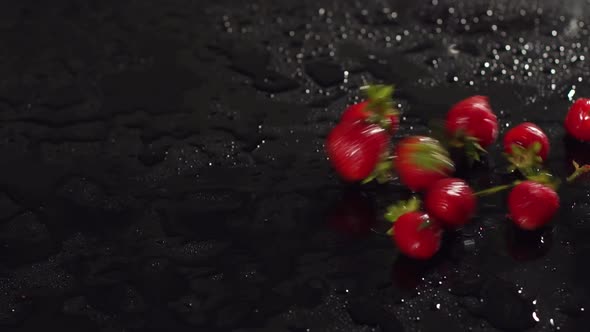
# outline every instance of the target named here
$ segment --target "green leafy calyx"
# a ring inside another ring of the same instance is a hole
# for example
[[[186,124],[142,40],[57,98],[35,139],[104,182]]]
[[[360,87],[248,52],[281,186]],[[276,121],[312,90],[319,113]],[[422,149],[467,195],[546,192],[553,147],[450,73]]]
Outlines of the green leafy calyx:
[[[450,159],[448,151],[437,141],[433,139],[426,141],[422,141],[414,143],[413,144],[417,145],[413,148],[412,161],[416,166],[426,170],[433,171],[445,174],[454,171],[454,165],[451,159]]]
[[[385,215],[385,219],[393,223],[400,217],[405,214],[410,212],[414,212],[420,209],[421,202],[417,197],[413,197],[406,201],[401,201],[395,204],[388,207]]]
[[[393,104],[393,94],[395,90],[394,85],[368,85],[361,88],[365,93],[367,97],[368,103],[364,111],[369,113],[368,120],[369,122],[377,124],[388,131],[392,125],[390,116],[394,115],[398,115],[399,113]]]

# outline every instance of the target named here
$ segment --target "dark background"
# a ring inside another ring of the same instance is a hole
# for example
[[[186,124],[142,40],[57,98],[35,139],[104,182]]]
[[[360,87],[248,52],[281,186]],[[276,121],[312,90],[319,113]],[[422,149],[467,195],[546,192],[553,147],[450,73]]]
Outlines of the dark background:
[[[388,227],[381,216],[386,205],[409,195],[398,183],[360,188],[340,183],[324,157],[323,140],[345,106],[359,98],[358,87],[368,82],[394,83],[403,123],[398,136],[428,133],[430,119],[441,119],[452,103],[475,93],[489,95],[503,132],[523,120],[534,121],[546,131],[553,143],[549,165],[559,177],[571,171],[570,160],[587,161],[589,147],[565,141],[562,121],[572,98],[589,95],[588,4],[583,1],[262,1],[205,0],[131,1],[3,1],[0,19],[0,331],[14,331],[495,331],[499,329],[542,331],[584,331],[588,329],[588,282],[590,275],[590,214],[588,180],[560,189],[562,208],[551,227],[536,233],[519,234],[507,220],[503,194],[480,201],[476,220],[461,231],[447,234],[442,252],[430,262],[418,263],[399,257],[389,239],[381,234]],[[477,189],[504,182],[504,166],[498,146],[492,149],[489,163],[461,173]]]

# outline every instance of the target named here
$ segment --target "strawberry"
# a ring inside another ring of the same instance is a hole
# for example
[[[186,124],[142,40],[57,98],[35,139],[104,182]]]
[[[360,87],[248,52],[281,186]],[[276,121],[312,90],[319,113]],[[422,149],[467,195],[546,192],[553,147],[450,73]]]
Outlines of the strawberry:
[[[549,141],[545,133],[536,125],[532,123],[526,122],[513,128],[507,132],[504,138],[504,153],[510,164],[509,171],[519,170],[521,174],[528,178],[537,174],[541,171],[543,162],[547,157],[550,148]]]
[[[447,151],[442,147],[438,141],[430,137],[418,136],[412,136],[404,139],[399,143],[396,151],[394,165],[402,183],[414,192],[425,190],[437,180],[443,178],[447,177],[454,172],[454,165],[450,159]]]
[[[358,121],[369,121],[373,113],[370,109],[371,104],[369,100],[367,100],[362,102],[354,104],[348,107],[342,115],[341,122]],[[384,125],[388,130],[389,134],[393,135],[398,130],[399,126],[399,117],[396,113],[392,113],[387,115],[385,122],[389,120],[389,123]]]
[[[376,125],[359,121],[355,122],[343,122],[334,127],[328,136],[326,143],[326,149],[332,165],[340,176],[345,180],[350,181],[359,181],[369,177],[378,164],[384,153],[387,149],[389,139],[384,130]]]
[[[400,216],[395,222],[393,226],[393,233],[392,237],[394,242],[400,251],[406,256],[417,259],[430,259],[439,250],[441,242],[442,230],[440,226],[429,218],[427,213],[414,211],[406,213]]]
[[[472,190],[466,182],[457,178],[446,178],[437,181],[429,188],[425,196],[425,208],[429,215],[444,226],[455,228],[465,225],[474,215],[476,206],[476,199]]]
[[[418,198],[414,197],[407,201],[402,201],[388,207],[385,215],[385,219],[393,223],[392,227],[387,233],[391,235],[394,242],[400,251],[406,256],[417,259],[427,259],[432,257],[439,250],[442,236],[442,229],[440,225],[429,217],[427,213],[419,211],[421,203]]]
[[[525,122],[511,129],[505,134],[504,141],[504,150],[507,155],[513,157],[518,157],[518,154],[527,153],[532,153],[536,156],[540,157],[541,161],[546,160],[550,149],[549,141],[547,135],[536,125],[529,122]]]
[[[368,118],[370,114],[368,108],[369,102],[370,101],[366,100],[352,105],[347,108],[342,115],[340,120],[341,122],[358,121],[364,121]]]
[[[446,130],[448,134],[452,139],[453,146],[464,147],[468,156],[472,159],[479,160],[479,152],[485,152],[485,148],[492,144],[496,140],[498,133],[497,117],[492,110],[487,97],[483,96],[473,96],[459,102],[453,106],[447,114],[446,123]]]
[[[559,207],[559,198],[555,190],[548,185],[532,181],[525,181],[515,186],[511,191],[508,197],[509,218],[519,227],[526,230],[532,230],[537,229],[545,225],[553,218]]]
[[[583,141],[590,141],[590,99],[582,98],[578,98],[575,102],[570,108],[566,116],[565,121],[565,127],[567,131],[570,135],[578,140]]]

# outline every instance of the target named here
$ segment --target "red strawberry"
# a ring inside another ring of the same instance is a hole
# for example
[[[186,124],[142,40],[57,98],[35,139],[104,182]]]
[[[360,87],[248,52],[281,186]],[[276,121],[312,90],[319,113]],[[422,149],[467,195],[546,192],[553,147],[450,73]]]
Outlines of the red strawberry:
[[[513,188],[509,195],[508,200],[509,215],[513,222],[519,227],[526,230],[532,230],[540,228],[549,222],[558,210],[559,206],[559,198],[554,189],[544,184],[532,181],[524,181]]]
[[[574,104],[571,106],[565,119],[565,127],[568,133],[573,137],[581,141],[590,141],[590,99],[582,98],[576,100]]]
[[[366,121],[370,121],[372,116],[374,116],[374,112],[370,110],[371,104],[369,100],[367,100],[362,102],[349,106],[342,115],[341,120],[343,122]],[[385,122],[389,121],[389,124],[386,124],[389,133],[393,135],[399,127],[399,118],[396,112],[390,112],[386,117]]]
[[[442,229],[438,224],[429,219],[429,216],[423,212],[410,212],[402,215],[396,220],[393,226],[393,239],[400,252],[409,257],[417,259],[427,259],[432,257],[439,250],[442,236]]]
[[[543,160],[547,158],[550,148],[549,140],[545,133],[536,125],[529,122],[525,122],[509,130],[504,137],[504,150],[507,155],[514,155],[514,145],[521,147],[525,150],[539,150],[537,151],[532,151]]]
[[[472,190],[466,182],[457,178],[446,178],[437,181],[430,187],[426,194],[425,201],[425,208],[430,216],[445,226],[454,228],[465,225],[474,215],[476,206],[476,199]]]
[[[482,150],[489,146],[496,140],[498,133],[497,117],[493,112],[488,101],[488,97],[482,96],[473,96],[459,102],[453,106],[447,114],[446,123],[446,128],[448,135],[457,141],[456,145],[463,145],[467,150],[469,156],[477,160],[479,157],[478,150]]]
[[[365,122],[347,122],[341,123],[334,127],[328,136],[326,144],[326,149],[332,165],[342,178],[348,181],[359,181],[368,177],[376,167],[387,147],[388,141],[388,137],[383,129],[376,125],[364,123]]]
[[[362,121],[366,120],[369,116],[369,111],[370,112],[367,108],[370,102],[366,100],[361,102],[354,104],[348,107],[344,112],[341,117],[341,122],[356,121]]]
[[[437,180],[443,178],[447,177],[454,172],[454,165],[449,158],[448,153],[440,144],[437,140],[429,137],[419,136],[413,136],[403,139],[398,145],[394,165],[402,183],[414,192],[425,190]]]

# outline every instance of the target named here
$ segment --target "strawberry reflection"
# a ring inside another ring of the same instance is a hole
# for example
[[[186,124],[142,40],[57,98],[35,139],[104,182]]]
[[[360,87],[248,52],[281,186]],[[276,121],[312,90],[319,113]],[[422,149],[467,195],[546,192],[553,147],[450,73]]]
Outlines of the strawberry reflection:
[[[341,198],[330,212],[328,216],[328,224],[331,229],[339,233],[355,238],[365,236],[370,233],[376,222],[376,212],[372,202],[368,197],[361,192],[353,190],[345,192]]]
[[[570,136],[566,136],[563,141],[564,147],[566,152],[565,165],[568,174],[572,172],[573,170],[572,162],[575,161],[581,165],[590,164],[590,153],[587,152],[590,151],[590,143],[582,142],[575,139]]]
[[[395,286],[402,289],[409,290],[415,289],[422,281],[422,278],[425,276],[432,265],[432,262],[428,261],[419,261],[400,255],[395,261],[392,268],[392,281]]]
[[[520,261],[526,261],[538,259],[546,255],[552,246],[552,234],[551,229],[547,229],[547,228],[535,231],[528,231],[519,229],[515,227],[508,227],[507,232],[507,246],[508,252],[513,259]]]

